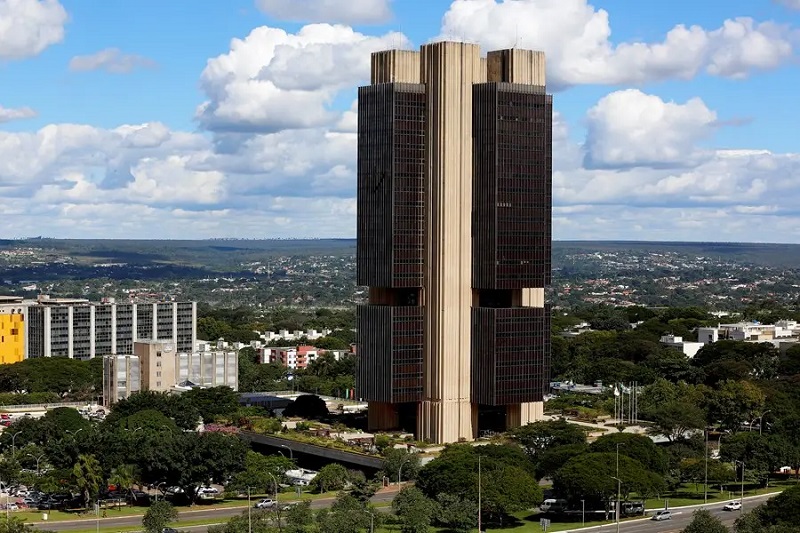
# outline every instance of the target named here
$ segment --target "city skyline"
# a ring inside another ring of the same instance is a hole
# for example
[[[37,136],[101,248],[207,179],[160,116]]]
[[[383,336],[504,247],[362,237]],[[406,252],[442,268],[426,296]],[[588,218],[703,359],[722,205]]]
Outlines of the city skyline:
[[[179,4],[110,2],[89,7],[73,0],[0,0],[0,91],[0,189],[8,200],[0,210],[6,218],[4,237],[35,235],[74,238],[355,237],[355,88],[368,82],[370,51],[389,48],[415,49],[432,40],[462,40],[479,44],[484,50],[517,47],[543,50],[548,56],[548,86],[555,94],[553,239],[694,240],[800,242],[800,218],[795,209],[800,160],[791,127],[800,119],[791,94],[797,77],[796,51],[800,18],[797,2],[658,2],[645,8],[614,0],[444,1],[358,0],[336,10],[329,1],[290,2],[286,0],[245,0],[188,8]]]

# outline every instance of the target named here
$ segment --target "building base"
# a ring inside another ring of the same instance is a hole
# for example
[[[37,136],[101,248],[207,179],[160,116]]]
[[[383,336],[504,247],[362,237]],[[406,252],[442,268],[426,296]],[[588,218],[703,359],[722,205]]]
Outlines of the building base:
[[[462,401],[454,400],[428,400],[420,403],[418,407],[417,430],[417,438],[422,441],[439,444],[470,441],[476,438],[478,423],[478,407],[467,400]]]
[[[544,402],[531,402],[527,403],[510,405],[507,406],[507,414],[506,419],[507,425],[507,429],[511,429],[529,424],[530,423],[544,419]]]
[[[368,402],[368,429],[371,431],[383,431],[394,430],[399,427],[399,418],[397,409],[394,404],[379,402]]]

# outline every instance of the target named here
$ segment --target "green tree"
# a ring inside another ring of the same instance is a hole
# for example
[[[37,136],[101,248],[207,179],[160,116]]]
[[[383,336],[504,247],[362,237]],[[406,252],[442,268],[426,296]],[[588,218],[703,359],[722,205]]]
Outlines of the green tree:
[[[662,475],[666,473],[668,465],[667,458],[661,449],[649,437],[628,433],[612,433],[600,437],[589,446],[589,451],[596,453],[611,453],[616,451],[616,447],[620,444],[619,453],[640,462],[645,469]]]
[[[229,485],[232,489],[244,492],[249,488],[260,493],[271,493],[275,491],[275,482],[280,483],[284,481],[285,472],[293,467],[293,461],[281,455],[266,456],[253,451],[247,451],[244,463],[244,469],[235,475]]]
[[[345,467],[337,463],[333,463],[323,466],[314,478],[312,483],[319,493],[331,491],[335,491],[343,489],[348,479],[348,473]]]
[[[685,438],[686,433],[691,430],[704,428],[706,423],[705,414],[701,408],[691,402],[683,400],[671,400],[652,410],[648,418],[654,423],[648,429],[648,433],[655,435],[663,435],[672,442]]]
[[[320,531],[342,533],[361,533],[363,529],[368,529],[372,517],[373,525],[379,526],[380,514],[373,509],[367,507],[364,503],[360,502],[348,494],[342,493],[336,499],[329,510],[323,508],[317,515],[317,521]]]
[[[218,417],[228,417],[234,414],[239,408],[239,394],[229,387],[225,386],[205,388],[195,388],[186,392],[181,395],[187,403],[197,410],[205,423],[213,422]]]
[[[108,482],[116,486],[118,491],[129,494],[136,480],[136,465],[126,464],[117,467],[113,469],[109,477]]]
[[[311,501],[306,501],[295,504],[286,511],[285,516],[286,528],[283,530],[287,533],[304,533],[309,531],[313,525],[314,521],[314,514],[310,507]]]
[[[800,522],[800,486],[795,485],[788,488],[778,495],[768,500],[753,510],[741,516],[735,523],[735,532],[740,533],[790,533],[796,530],[797,526]]]
[[[419,472],[421,461],[418,453],[410,452],[404,449],[389,448],[384,451],[384,455],[382,469],[392,481],[397,481],[399,476],[404,480],[414,480]]]
[[[473,501],[453,494],[443,493],[436,496],[436,500],[439,507],[439,511],[437,522],[441,525],[449,529],[458,533],[468,533],[477,526],[478,505]]]
[[[608,453],[589,453],[574,458],[568,462],[555,474],[553,487],[556,493],[573,501],[584,499],[595,504],[601,504],[610,500],[616,496],[617,486],[616,454]],[[619,478],[621,482],[621,491],[624,498],[632,491],[644,496],[657,495],[666,489],[664,479],[656,473],[649,472],[636,460],[619,454]]]
[[[512,430],[511,437],[520,444],[532,460],[536,461],[538,454],[549,448],[573,444],[582,444],[586,442],[586,433],[581,427],[567,422],[562,419],[552,421],[545,421],[535,422]]]
[[[178,513],[171,503],[162,499],[152,503],[143,517],[142,522],[142,526],[147,533],[161,533],[169,524],[178,520]]]
[[[437,507],[435,502],[427,498],[420,490],[415,487],[406,487],[398,493],[392,503],[393,510],[400,519],[401,529],[402,533],[426,533],[430,530],[431,524],[437,511]]]
[[[722,383],[711,391],[708,408],[710,419],[720,422],[726,428],[735,432],[739,430],[742,424],[752,419],[757,411],[763,409],[765,397],[762,391],[750,382],[728,380]]]
[[[12,516],[4,520],[0,520],[0,533],[53,533],[52,531],[40,529],[30,524],[26,523],[24,519],[14,516]]]
[[[535,475],[535,479],[550,478],[567,462],[574,457],[587,452],[588,448],[586,444],[573,444],[554,447],[548,449],[540,453],[536,464]]]
[[[306,394],[298,397],[284,409],[283,413],[285,417],[299,417],[307,419],[320,419],[328,416],[329,412],[324,400],[318,396],[310,394]]]
[[[698,510],[693,513],[693,518],[689,525],[683,529],[681,533],[726,533],[730,530],[722,523],[720,519],[714,516],[708,510]]]
[[[74,466],[72,472],[73,483],[81,494],[84,500],[85,507],[89,508],[92,501],[97,498],[103,479],[101,468],[99,463],[94,455],[80,454]]]

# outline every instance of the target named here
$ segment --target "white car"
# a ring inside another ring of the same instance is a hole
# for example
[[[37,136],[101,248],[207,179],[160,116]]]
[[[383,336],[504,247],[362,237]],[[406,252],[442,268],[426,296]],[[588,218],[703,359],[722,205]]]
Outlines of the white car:
[[[255,508],[262,509],[269,509],[274,507],[276,502],[272,499],[262,499],[254,505]]]
[[[658,521],[669,520],[671,519],[671,512],[667,510],[660,510],[655,513],[651,519],[652,520]]]
[[[736,500],[737,501],[732,501],[727,503],[723,506],[723,510],[728,511],[737,511],[742,509],[742,504],[740,501]]]

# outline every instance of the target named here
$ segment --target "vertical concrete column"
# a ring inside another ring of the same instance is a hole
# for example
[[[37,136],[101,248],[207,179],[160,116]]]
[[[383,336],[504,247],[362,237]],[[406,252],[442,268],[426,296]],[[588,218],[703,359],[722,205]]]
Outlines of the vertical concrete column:
[[[68,308],[68,358],[74,358],[74,348],[73,344],[74,340],[74,307],[70,305]]]
[[[96,315],[95,317],[96,306],[90,304],[90,350],[89,357],[94,358],[96,354]]]
[[[111,304],[111,354],[116,355],[117,351],[117,304]]]
[[[158,340],[158,318],[157,309],[158,307],[156,303],[152,303],[152,323],[151,340]]]
[[[52,316],[50,307],[46,306],[43,310],[43,322],[44,326],[43,337],[43,350],[42,357],[52,357]]]
[[[473,44],[449,42],[441,42],[422,46],[421,82],[425,84],[428,99],[427,148],[427,197],[429,201],[426,232],[425,306],[426,319],[424,399],[419,408],[418,419],[418,437],[437,443],[473,439],[475,431],[473,408],[470,402],[471,342],[471,221],[472,199],[472,85],[481,80],[481,62],[479,46]]]
[[[132,304],[132,342],[134,343],[139,340],[138,337],[138,320],[137,316],[138,308],[138,304]]]

